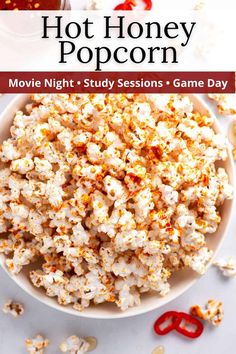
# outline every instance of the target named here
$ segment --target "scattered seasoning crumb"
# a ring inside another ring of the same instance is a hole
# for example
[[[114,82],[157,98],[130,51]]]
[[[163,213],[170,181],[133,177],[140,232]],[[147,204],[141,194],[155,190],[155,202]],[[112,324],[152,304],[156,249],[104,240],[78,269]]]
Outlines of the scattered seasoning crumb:
[[[95,348],[96,350],[97,344],[97,339],[94,337],[91,336],[83,338],[89,343],[89,347],[88,352],[90,352],[94,350]]]
[[[206,309],[204,309],[197,305],[191,307],[190,312],[191,310],[191,314],[200,318],[207,321],[214,326],[218,326],[222,321],[224,314],[223,308],[222,306],[222,302],[211,299],[212,300],[209,300],[205,308]]]
[[[73,335],[69,337],[62,343],[61,342],[60,348],[61,352],[65,353],[74,354],[83,354],[89,352],[87,351],[91,351],[90,348],[90,343],[88,342],[84,339],[76,336],[77,335]]]
[[[11,301],[13,300],[9,300],[4,304],[3,308],[3,312],[6,314],[10,314],[15,317],[21,316],[24,312],[24,308],[22,304]]]
[[[49,344],[49,340],[44,338],[40,335],[37,335],[35,338],[31,339],[26,339],[25,343],[28,353],[33,354],[44,354],[44,348],[46,348]]]
[[[159,346],[155,348],[152,352],[152,354],[164,354],[165,352],[165,348],[163,346]]]
[[[235,276],[236,274],[236,260],[234,257],[230,257],[226,260],[222,258],[217,261],[214,262],[213,265],[217,266],[220,270],[224,276],[229,277]]]
[[[87,2],[86,9],[89,10],[102,10],[104,7],[104,1],[102,0],[87,0]]]

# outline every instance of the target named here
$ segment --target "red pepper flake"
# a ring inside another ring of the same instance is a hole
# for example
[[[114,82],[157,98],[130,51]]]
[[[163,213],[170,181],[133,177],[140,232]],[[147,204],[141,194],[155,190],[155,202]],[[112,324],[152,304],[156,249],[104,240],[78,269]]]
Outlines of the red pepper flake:
[[[141,177],[138,176],[132,173],[127,173],[127,175],[125,176],[129,177],[132,182],[136,184],[140,185],[142,181]]]
[[[204,329],[204,327],[202,323],[197,319],[191,315],[183,312],[169,311],[168,311],[158,318],[154,324],[154,331],[159,335],[165,335],[170,332],[170,331],[175,330],[186,337],[193,339],[198,338],[202,333]],[[193,326],[194,330],[189,330],[189,325]],[[166,327],[164,324],[167,323]]]
[[[163,155],[163,151],[161,147],[157,145],[158,146],[153,146],[152,145],[151,150],[155,156],[155,159],[156,157],[159,161],[161,159]]]

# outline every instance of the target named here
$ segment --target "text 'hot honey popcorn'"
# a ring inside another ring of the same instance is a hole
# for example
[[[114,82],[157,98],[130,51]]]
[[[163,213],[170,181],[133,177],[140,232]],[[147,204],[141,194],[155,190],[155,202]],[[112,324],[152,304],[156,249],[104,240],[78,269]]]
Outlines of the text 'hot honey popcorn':
[[[212,130],[213,119],[194,111],[190,100],[187,96],[173,95],[102,94],[96,95],[60,94],[54,95],[33,95],[31,104],[26,107],[27,113],[17,112],[11,130],[11,137],[2,143],[0,157],[3,164],[0,174],[1,215],[0,224],[0,251],[6,255],[6,263],[10,271],[16,275],[23,267],[40,259],[43,265],[30,273],[30,279],[36,287],[43,287],[48,296],[57,297],[58,302],[63,305],[72,304],[75,309],[81,310],[92,303],[114,302],[123,310],[140,303],[140,294],[152,290],[163,296],[170,291],[169,278],[178,269],[190,268],[202,275],[212,255],[206,244],[205,234],[215,232],[221,220],[219,209],[225,199],[232,198],[232,188],[229,184],[226,171],[222,168],[216,168],[215,161],[227,159],[225,138]]]

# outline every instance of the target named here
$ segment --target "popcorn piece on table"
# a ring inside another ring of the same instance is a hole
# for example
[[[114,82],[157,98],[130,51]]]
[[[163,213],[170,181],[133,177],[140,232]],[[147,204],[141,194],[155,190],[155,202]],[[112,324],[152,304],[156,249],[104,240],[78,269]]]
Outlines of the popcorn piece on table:
[[[222,306],[222,302],[220,301],[212,300],[212,299],[208,301],[208,302],[205,309],[204,309],[197,305],[191,307],[191,314],[209,322],[210,323],[214,326],[218,326],[222,321],[224,314],[223,308]]]
[[[60,349],[63,353],[76,354],[83,354],[88,352],[90,348],[90,344],[85,339],[75,336],[77,335],[73,335],[69,337],[60,345]]]
[[[220,114],[226,116],[231,115],[235,115],[236,113],[236,95],[234,94],[208,94],[209,99],[210,99],[216,102],[218,111]]]
[[[104,0],[87,0],[86,10],[102,10],[104,7]]]
[[[214,262],[213,265],[217,266],[220,270],[224,276],[229,277],[235,276],[236,274],[236,260],[234,257],[230,257],[226,260],[222,258],[217,261]]]
[[[44,354],[44,348],[46,348],[49,344],[49,340],[44,338],[40,335],[37,335],[35,338],[31,339],[27,339],[25,342],[25,343],[28,353],[33,354]]]
[[[10,314],[15,317],[17,317],[23,314],[24,312],[24,308],[22,304],[15,302],[11,301],[13,300],[9,300],[4,304],[3,308],[3,312],[6,314]]]

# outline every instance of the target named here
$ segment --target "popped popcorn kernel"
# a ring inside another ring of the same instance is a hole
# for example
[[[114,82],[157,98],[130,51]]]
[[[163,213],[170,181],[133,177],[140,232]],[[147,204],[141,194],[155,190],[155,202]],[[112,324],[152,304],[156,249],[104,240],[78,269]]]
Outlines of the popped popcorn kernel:
[[[22,304],[12,301],[14,300],[9,300],[4,304],[3,308],[3,312],[6,314],[10,314],[14,317],[17,317],[23,315],[24,311],[24,308]]]
[[[227,277],[231,277],[236,276],[236,259],[233,257],[229,257],[229,258],[225,260],[226,259],[221,258],[217,261],[214,262],[213,265],[219,268],[223,275]]]
[[[35,338],[31,339],[26,339],[25,343],[27,351],[30,354],[44,354],[44,348],[46,348],[49,344],[49,340],[44,338],[40,335],[37,335]]]
[[[235,115],[236,113],[236,99],[235,101],[236,95],[234,94],[208,94],[209,99],[210,99],[216,102],[218,111],[219,113],[220,114],[224,116]]]
[[[104,7],[104,0],[87,0],[86,9],[87,10],[102,10]]]
[[[75,336],[77,335],[73,335],[69,337],[65,340],[65,341],[61,343],[60,348],[61,352],[65,353],[74,354],[83,354],[88,352],[90,347],[90,344],[85,339]]]
[[[205,309],[204,309],[197,305],[191,307],[191,314],[200,318],[207,321],[214,326],[217,326],[221,323],[223,319],[224,313],[221,301],[211,300],[209,300],[206,305]]]

